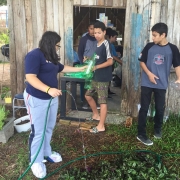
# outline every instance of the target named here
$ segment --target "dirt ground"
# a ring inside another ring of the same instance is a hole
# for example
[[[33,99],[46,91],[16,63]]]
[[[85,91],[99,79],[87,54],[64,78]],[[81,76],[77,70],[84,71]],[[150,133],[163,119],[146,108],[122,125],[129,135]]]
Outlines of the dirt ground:
[[[83,147],[84,145],[86,150],[86,154],[93,154],[98,152],[103,151],[103,147],[108,147],[108,144],[118,138],[114,135],[108,135],[103,133],[98,135],[91,134],[87,131],[80,132],[79,128],[73,126],[63,125],[59,123],[59,119],[57,117],[57,122],[56,127],[54,131],[51,144],[52,144],[54,150],[61,153],[62,159],[63,157],[63,162],[59,163],[46,163],[48,175],[64,164],[72,160],[85,155],[83,152],[84,151]],[[16,131],[12,138],[10,138],[6,144],[0,143],[0,180],[17,180],[20,175],[22,175],[25,170],[28,166],[28,140],[29,132],[23,133],[18,133]],[[112,156],[98,156],[93,158],[88,158],[85,160],[76,161],[68,165],[67,168],[74,167],[84,168],[86,163],[87,167],[92,167],[97,162],[101,159],[112,159]],[[46,179],[50,180],[58,180],[61,173],[61,170]],[[32,175],[31,171],[23,178],[24,180],[29,179],[34,180],[38,179]],[[17,118],[25,114],[25,110],[23,110],[17,113]],[[12,114],[12,110],[8,105],[8,109],[10,110],[10,117]],[[19,169],[21,164],[21,168],[23,163],[23,169]],[[96,124],[92,124],[93,126]]]

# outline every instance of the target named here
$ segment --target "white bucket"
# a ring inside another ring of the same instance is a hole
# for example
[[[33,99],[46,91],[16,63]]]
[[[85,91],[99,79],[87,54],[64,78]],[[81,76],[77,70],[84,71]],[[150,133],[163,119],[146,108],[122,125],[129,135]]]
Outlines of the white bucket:
[[[21,121],[30,120],[29,116],[30,115],[25,115],[27,116],[24,116],[15,120],[14,122],[14,126],[17,132],[19,133],[29,131],[31,129],[31,125],[30,121],[29,122],[24,124],[18,125],[17,124],[21,122]]]

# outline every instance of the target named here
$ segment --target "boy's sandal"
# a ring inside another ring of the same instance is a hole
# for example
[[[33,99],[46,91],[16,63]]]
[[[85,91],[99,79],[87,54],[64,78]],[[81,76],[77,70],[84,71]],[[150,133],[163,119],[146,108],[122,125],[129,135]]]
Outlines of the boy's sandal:
[[[92,117],[88,117],[84,119],[86,120],[85,121],[93,122],[94,120],[96,122],[100,120],[94,119]]]
[[[95,127],[91,129],[90,132],[95,134],[105,132],[105,130],[103,131],[98,131],[97,127]]]

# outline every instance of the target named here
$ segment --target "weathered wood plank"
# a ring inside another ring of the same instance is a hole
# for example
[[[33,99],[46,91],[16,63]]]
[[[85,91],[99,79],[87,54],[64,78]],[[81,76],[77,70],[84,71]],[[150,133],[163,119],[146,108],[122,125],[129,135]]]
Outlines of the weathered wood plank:
[[[89,5],[89,0],[81,0],[81,5]]]
[[[173,43],[177,45],[179,48],[180,46],[180,10],[179,12],[180,6],[180,2],[177,0],[176,0],[175,7],[174,22],[175,27],[173,29],[173,34],[174,38],[173,39]]]
[[[97,0],[96,4],[99,6],[103,6],[105,2],[103,1],[105,0]]]
[[[60,55],[61,61],[59,61],[63,64],[65,63],[65,59],[64,55],[65,51],[64,43],[65,45],[64,40],[64,33],[65,35],[64,29],[65,31],[64,26],[64,1],[60,0],[62,1],[59,1],[59,18],[57,23],[59,23],[59,28],[60,26],[59,31],[59,33],[61,37],[61,43],[60,41],[61,46],[60,51]]]
[[[160,21],[161,22],[167,23],[167,16],[168,4],[168,0],[162,0],[161,5],[161,10],[160,14],[161,12],[160,17],[161,18]]]
[[[16,93],[17,93],[16,88],[17,90],[17,75],[16,71],[17,67],[16,62],[16,52],[15,39],[14,24],[15,26],[14,21],[14,1],[10,0],[7,0],[8,12],[8,21],[9,23],[8,24],[10,40],[9,45],[10,52],[9,50],[10,58],[10,71],[11,87],[11,94],[13,98]]]
[[[113,0],[113,5],[111,6],[116,7],[124,7],[124,0]]]
[[[16,67],[18,67],[17,76],[16,81],[17,79],[17,87],[16,92],[19,93],[23,92],[24,88],[24,59],[26,52],[27,54],[26,41],[26,30],[25,13],[25,7],[24,0],[17,0],[16,2],[15,0],[13,5],[14,11],[14,31],[15,35],[16,55]]]
[[[160,16],[161,4],[161,0],[157,0],[157,1],[152,2],[152,11],[151,26],[152,26],[158,22],[160,21]]]
[[[65,64],[69,64],[69,65],[71,64],[72,66],[73,60],[73,12],[72,14],[73,10],[73,5],[71,0],[68,0],[64,1],[64,15],[65,13],[64,20],[64,27],[65,43]]]
[[[166,107],[169,108],[171,113],[174,112],[178,114],[179,112],[180,96],[179,90],[175,89],[175,87],[173,87],[169,84],[168,90],[166,94]],[[176,75],[173,71],[171,74],[170,72],[170,78],[169,82],[175,82],[177,79]]]
[[[45,4],[46,4],[45,0],[36,0],[36,6],[35,4],[36,10],[36,17],[33,17],[37,19],[36,22],[37,24],[32,25],[37,27],[35,28],[34,29],[38,28],[37,29],[37,32],[35,33],[36,35],[36,42],[35,47],[38,47],[39,41],[41,39],[42,35],[47,29],[46,11],[46,7]]]
[[[124,0],[123,2],[123,6],[126,7],[127,5],[127,0]]]
[[[60,15],[59,17],[59,0],[53,0],[53,5],[54,19],[54,27],[53,31],[54,31],[58,33],[59,33],[59,23],[57,23],[59,19]]]
[[[81,0],[74,0],[73,3],[75,5],[80,5],[81,4]]]
[[[133,10],[135,5],[133,0],[133,3],[130,3],[131,0],[127,0],[127,2],[129,5],[126,10],[125,30],[124,36],[124,40],[123,57],[123,61],[122,76],[123,74],[122,83],[122,88],[121,86],[122,91],[122,95],[121,108],[120,107],[121,113],[127,114],[129,110],[128,109],[128,102],[129,84],[129,76],[128,72],[130,71],[129,66],[130,68],[129,64],[130,56],[129,49],[131,45],[130,42],[131,42],[130,40],[131,28],[129,26],[131,23],[131,13]]]
[[[167,25],[169,26],[168,35],[168,40],[171,42],[173,42],[174,34],[173,33],[174,25],[175,27],[174,20],[175,8],[174,1],[168,1],[168,5],[167,18]]]
[[[32,26],[32,21],[31,6],[31,0],[25,0],[25,12],[26,18],[25,16],[26,20],[26,30],[27,46],[27,51],[30,51],[33,47],[33,40],[32,31],[33,33]]]
[[[53,3],[53,0],[46,0],[46,12],[47,26],[47,30],[49,30],[53,31],[54,29],[54,23],[52,23],[54,19]]]
[[[96,5],[96,0],[89,0],[89,6],[92,6]]]
[[[113,5],[113,0],[109,1],[111,0],[105,0],[105,6],[112,7]]]
[[[145,41],[148,37],[148,25],[149,21],[148,17],[149,13],[148,9],[145,10],[144,7],[147,3],[147,1],[144,1],[137,0],[133,1],[127,1],[128,6],[126,10],[126,18],[125,29],[124,42],[123,63],[123,70],[122,95],[121,112],[128,114],[132,116],[137,116],[138,113],[137,108],[138,103],[139,105],[140,85],[140,66],[138,61],[138,57],[141,51],[146,43]]]
[[[33,45],[32,49],[37,47],[38,43],[38,22],[37,22],[38,20],[37,13],[39,17],[41,15],[39,14],[38,14],[37,10],[39,9],[37,8],[41,8],[36,4],[38,0],[32,0],[31,3],[32,18],[32,33],[33,41]]]

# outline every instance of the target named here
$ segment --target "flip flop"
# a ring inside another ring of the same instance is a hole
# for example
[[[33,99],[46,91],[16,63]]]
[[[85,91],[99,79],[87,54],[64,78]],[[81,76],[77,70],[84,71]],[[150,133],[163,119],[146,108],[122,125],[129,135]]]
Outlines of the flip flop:
[[[96,122],[99,122],[101,120],[93,119],[92,117],[89,117],[85,118],[85,121],[94,122],[92,121]]]
[[[98,131],[97,127],[95,127],[90,130],[93,130],[89,132],[91,133],[95,133],[94,134],[105,132],[105,130],[103,131]]]

